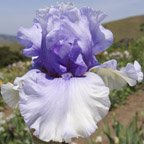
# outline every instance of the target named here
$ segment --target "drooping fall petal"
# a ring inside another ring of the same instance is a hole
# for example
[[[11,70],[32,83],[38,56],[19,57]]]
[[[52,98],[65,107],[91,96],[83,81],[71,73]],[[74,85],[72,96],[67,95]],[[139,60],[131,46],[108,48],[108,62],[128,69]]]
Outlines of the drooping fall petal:
[[[105,85],[102,79],[97,75],[93,73],[89,72],[85,74],[85,77],[74,78],[70,78],[69,80],[62,78],[58,78],[52,79],[47,77],[47,75],[43,73],[38,70],[31,70],[23,77],[20,79],[24,82],[20,90],[20,98],[19,105],[20,111],[26,122],[29,127],[34,130],[34,135],[41,139],[41,140],[48,141],[52,140],[61,142],[63,141],[70,142],[71,138],[78,137],[88,137],[94,132],[97,127],[97,122],[101,120],[107,113],[110,106],[110,102],[108,97],[109,93],[109,89]]]

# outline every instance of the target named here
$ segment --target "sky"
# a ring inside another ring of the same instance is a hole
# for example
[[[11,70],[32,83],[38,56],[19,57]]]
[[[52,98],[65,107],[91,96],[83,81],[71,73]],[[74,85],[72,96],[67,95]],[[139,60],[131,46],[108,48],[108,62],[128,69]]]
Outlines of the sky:
[[[87,6],[94,8],[96,10],[100,10],[107,14],[108,15],[104,22],[121,19],[124,18],[131,16],[140,15],[144,15],[144,0],[0,0],[0,34],[5,34],[16,35],[17,31],[20,26],[27,27],[31,27],[33,19],[35,16],[35,12],[37,9],[44,8],[51,5],[56,5],[57,3],[64,2],[69,2],[73,3],[76,7],[80,7]]]

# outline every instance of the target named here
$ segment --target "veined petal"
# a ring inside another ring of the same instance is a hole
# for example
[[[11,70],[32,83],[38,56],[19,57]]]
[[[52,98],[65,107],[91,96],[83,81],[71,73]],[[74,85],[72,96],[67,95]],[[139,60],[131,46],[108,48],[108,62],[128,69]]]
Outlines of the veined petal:
[[[140,64],[138,67],[138,63],[133,64],[135,65],[128,63],[125,67],[120,70],[116,70],[117,64],[115,60],[111,60],[109,61],[104,63],[104,64],[91,68],[90,71],[92,71],[96,73],[100,76],[101,76],[107,87],[108,86],[111,90],[116,89],[120,89],[128,83],[131,87],[132,86],[136,85],[137,81],[140,81],[143,77],[143,72],[142,74]]]
[[[93,39],[94,43],[94,47],[92,48],[93,52],[94,55],[95,53],[95,55],[100,53],[102,52],[111,46],[113,42],[113,35],[111,31],[107,29],[105,29],[101,24],[95,31],[95,33],[93,35],[94,39],[93,37],[94,41]]]
[[[10,107],[15,108],[18,106],[19,96],[19,92],[12,83],[8,83],[6,84],[2,84],[1,87],[1,93],[3,98],[7,105],[8,104]]]
[[[39,56],[40,49],[41,45],[42,37],[42,30],[41,26],[37,23],[35,23],[32,27],[28,29],[29,28],[25,28],[21,27],[18,32],[18,39],[21,44],[27,47],[23,50],[24,55],[28,56],[29,57],[35,56]]]
[[[110,106],[110,102],[108,97],[109,93],[109,88],[106,87],[102,79],[96,74],[89,72],[85,74],[85,77],[80,77],[78,78],[74,77],[69,79],[69,80],[61,78],[50,79],[46,78],[47,76],[43,73],[37,70],[32,70],[26,74],[23,78],[23,84],[20,90],[20,101],[19,103],[20,111],[24,118],[26,123],[30,128],[35,130],[34,135],[40,139],[47,142],[51,140],[60,142],[64,141],[68,142],[71,141],[71,138],[78,137],[86,137],[90,135],[94,132],[97,127],[97,122],[101,120],[107,113]]]
[[[96,11],[90,8],[86,7],[85,7],[81,9],[81,13],[85,16],[86,16],[89,22],[89,28],[90,30],[93,43],[92,51],[94,55],[98,54],[106,49],[112,45],[113,41],[113,35],[111,31],[107,29],[104,28],[101,24],[102,20],[107,16],[102,12],[100,11]]]
[[[134,80],[121,73],[119,72],[121,71],[111,69],[109,68],[99,68],[91,70],[96,73],[100,76],[101,76],[101,77],[105,83],[105,85],[109,87],[111,90],[116,89],[120,89],[128,83],[130,86],[134,86],[136,84],[136,80]]]
[[[96,68],[110,68],[116,70],[117,68],[117,61],[114,59],[107,61],[100,65],[96,66]],[[93,68],[92,67],[92,69],[93,69]]]

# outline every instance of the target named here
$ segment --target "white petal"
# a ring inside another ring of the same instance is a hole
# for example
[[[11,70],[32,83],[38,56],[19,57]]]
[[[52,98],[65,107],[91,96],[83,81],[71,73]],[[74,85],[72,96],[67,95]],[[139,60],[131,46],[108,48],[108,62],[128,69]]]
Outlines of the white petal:
[[[95,68],[110,68],[116,70],[117,68],[117,61],[114,59],[107,61],[102,64],[97,66],[90,69],[90,71],[94,69]]]
[[[102,78],[105,83],[105,85],[109,87],[111,90],[116,89],[120,89],[128,83],[131,86],[133,86],[137,84],[137,80],[138,82],[142,81],[143,77],[143,74],[141,70],[141,67],[137,61],[134,62],[134,64],[128,63],[125,68],[124,66],[121,70],[117,70],[117,64],[116,60],[111,60],[99,65],[94,67],[89,70],[90,71],[97,73]]]
[[[104,81],[106,86],[108,86],[111,90],[116,89],[120,89],[128,83],[130,86],[134,86],[136,84],[136,80],[130,78],[126,75],[121,73],[120,71],[111,69],[109,68],[98,68],[93,71],[95,72],[100,76],[102,77],[103,81]]]
[[[140,64],[136,61],[134,61],[134,66],[138,76],[138,82],[142,82],[143,80],[143,72],[142,72]]]
[[[15,89],[13,84],[9,83],[5,84],[2,84],[1,87],[1,93],[3,98],[7,105],[8,104],[10,107],[15,108],[18,106],[19,97],[19,93],[18,90]]]
[[[70,80],[66,80],[62,78],[48,79],[47,80],[46,75],[40,72],[31,71],[27,73],[23,80],[23,85],[20,91],[20,101],[19,105],[22,116],[23,115],[26,122],[31,129],[35,129],[34,135],[40,139],[47,142],[51,140],[60,142],[64,141],[69,142],[74,137],[86,137],[90,135],[94,132],[97,127],[97,122],[101,120],[107,113],[109,109],[110,105],[109,96],[108,98],[109,92],[109,88],[107,88],[101,78],[97,75],[93,73],[88,72],[85,77],[79,78],[71,78]]]
[[[133,79],[137,80],[138,78],[138,76],[133,64],[129,63],[125,66],[127,67],[123,67],[120,71],[124,74]]]

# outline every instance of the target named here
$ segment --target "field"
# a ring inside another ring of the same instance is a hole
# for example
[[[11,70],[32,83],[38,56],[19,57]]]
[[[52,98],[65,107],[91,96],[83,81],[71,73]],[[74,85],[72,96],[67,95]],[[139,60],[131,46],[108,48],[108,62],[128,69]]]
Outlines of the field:
[[[86,139],[79,139],[74,141],[74,143],[81,144],[136,144],[144,144],[144,84],[143,82],[134,87],[127,87],[122,90],[115,90],[111,92],[110,97],[111,103],[111,107],[110,111],[108,115],[104,120],[99,123],[99,129],[90,138]],[[115,38],[115,43],[106,51],[98,55],[97,58],[101,63],[111,59],[117,59],[119,67],[123,67],[129,62],[134,62],[136,59],[142,66],[144,72],[144,16],[138,16],[134,17],[125,19],[105,24],[105,26],[113,31]],[[20,115],[18,110],[12,111],[3,101],[0,96],[0,144],[32,144],[32,138],[28,129],[25,125],[23,119]],[[21,47],[17,43],[6,40],[4,45],[4,39],[3,42],[1,40],[0,53],[0,83],[13,82],[16,76],[21,76],[29,69],[31,64],[30,60],[22,56],[21,55]],[[4,57],[7,53],[8,57]]]

